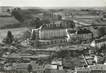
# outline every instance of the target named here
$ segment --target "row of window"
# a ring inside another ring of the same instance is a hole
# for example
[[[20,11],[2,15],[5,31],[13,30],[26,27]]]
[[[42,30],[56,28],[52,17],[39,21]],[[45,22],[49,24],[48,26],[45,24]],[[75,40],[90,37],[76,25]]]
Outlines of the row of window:
[[[41,45],[46,45],[57,44],[66,43],[68,41],[66,39],[63,39],[59,40],[53,40],[45,42],[40,42]]]
[[[39,33],[39,38],[42,39],[50,39],[54,37],[61,37],[66,36],[67,32],[66,34],[66,30],[50,30],[46,31],[43,31]]]
[[[105,42],[101,42],[96,44],[97,47],[100,48],[104,45],[106,44],[106,40]]]
[[[70,38],[74,38],[80,40],[89,40],[93,38],[92,34],[78,34],[74,35],[70,35]]]
[[[92,34],[78,34],[77,36],[80,38],[87,39],[91,39],[92,38]]]

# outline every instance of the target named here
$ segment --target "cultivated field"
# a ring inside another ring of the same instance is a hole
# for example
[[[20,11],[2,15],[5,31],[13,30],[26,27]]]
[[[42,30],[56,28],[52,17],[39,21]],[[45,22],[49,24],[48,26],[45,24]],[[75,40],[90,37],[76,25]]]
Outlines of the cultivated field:
[[[19,23],[14,17],[0,17],[0,27],[2,27],[6,25],[9,25]]]

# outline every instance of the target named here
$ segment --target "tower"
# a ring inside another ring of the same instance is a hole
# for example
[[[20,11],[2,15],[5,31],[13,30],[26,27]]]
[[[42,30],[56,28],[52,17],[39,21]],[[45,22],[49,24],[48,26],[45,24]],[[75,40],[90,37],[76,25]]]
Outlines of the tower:
[[[39,46],[39,29],[32,29],[31,38],[33,48],[34,47],[38,48]]]

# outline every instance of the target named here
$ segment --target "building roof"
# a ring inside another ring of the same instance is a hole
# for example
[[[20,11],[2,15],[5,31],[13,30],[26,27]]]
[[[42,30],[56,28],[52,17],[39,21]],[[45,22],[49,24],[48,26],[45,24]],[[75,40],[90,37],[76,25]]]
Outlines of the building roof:
[[[74,26],[74,22],[71,20],[65,20],[61,21],[56,21],[49,24],[44,24],[42,25],[42,29],[60,29],[69,28],[73,28]]]
[[[101,36],[101,39],[106,39],[106,35],[105,34],[102,38]]]
[[[16,69],[27,69],[29,63],[13,63],[13,68]]]
[[[68,33],[75,33],[77,31],[75,30],[67,30]]]
[[[84,29],[79,29],[77,32],[77,34],[85,34],[92,33],[90,30]]]
[[[102,64],[97,64],[95,65],[90,65],[87,67],[80,67],[76,68],[76,71],[89,71],[96,70],[94,71],[99,70],[106,70],[106,65]]]
[[[77,71],[92,71],[88,68],[84,67],[79,67],[74,69]]]
[[[96,43],[103,42],[105,41],[106,43],[106,38],[101,38],[103,39],[96,39],[95,41]]]
[[[98,64],[96,65],[91,65],[88,67],[92,70],[106,70],[106,65],[102,64]]]
[[[74,68],[76,66],[82,66],[86,65],[83,59],[81,59],[78,57],[74,58],[64,58],[63,61],[63,66],[65,67]]]

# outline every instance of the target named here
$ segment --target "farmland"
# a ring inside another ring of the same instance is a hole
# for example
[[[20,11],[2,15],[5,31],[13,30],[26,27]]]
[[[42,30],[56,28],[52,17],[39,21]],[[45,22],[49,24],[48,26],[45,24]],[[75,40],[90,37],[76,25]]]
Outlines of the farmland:
[[[20,23],[13,17],[0,17],[0,27],[4,27],[4,26],[13,24]]]

